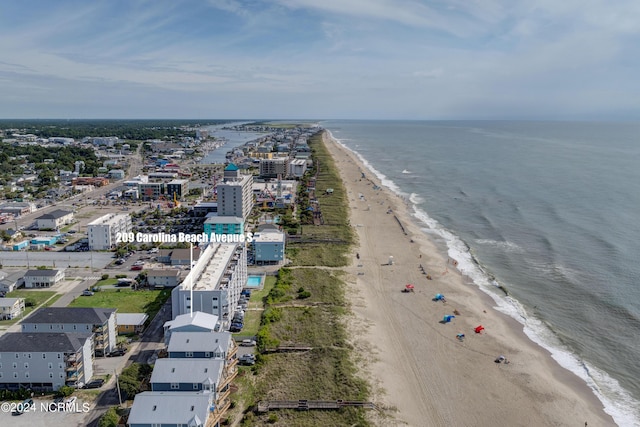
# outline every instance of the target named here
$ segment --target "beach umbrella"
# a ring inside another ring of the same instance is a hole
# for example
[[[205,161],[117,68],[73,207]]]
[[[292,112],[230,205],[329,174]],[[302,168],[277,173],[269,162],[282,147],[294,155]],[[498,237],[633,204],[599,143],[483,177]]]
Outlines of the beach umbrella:
[[[414,289],[414,285],[412,284],[408,284],[407,283],[406,288],[411,290]]]
[[[435,295],[435,300],[438,301],[443,299],[444,297],[445,296],[439,293]]]
[[[478,326],[474,329],[475,333],[481,333],[484,329],[485,328],[481,325]]]

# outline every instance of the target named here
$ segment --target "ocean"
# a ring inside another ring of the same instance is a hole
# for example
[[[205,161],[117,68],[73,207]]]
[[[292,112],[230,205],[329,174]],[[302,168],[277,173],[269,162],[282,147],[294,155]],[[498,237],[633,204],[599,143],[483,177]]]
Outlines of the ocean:
[[[357,153],[388,188],[406,198],[416,222],[451,257],[458,261],[458,268],[494,298],[498,309],[518,320],[529,337],[549,350],[560,365],[574,372],[588,384],[619,426],[640,426],[640,227],[640,123],[492,121],[325,121],[319,123],[345,146]],[[508,296],[498,288],[505,287]]]

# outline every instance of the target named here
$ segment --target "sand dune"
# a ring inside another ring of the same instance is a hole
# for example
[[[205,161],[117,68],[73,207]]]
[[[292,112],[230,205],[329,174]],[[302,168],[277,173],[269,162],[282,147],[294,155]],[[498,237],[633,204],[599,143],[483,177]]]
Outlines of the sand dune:
[[[615,425],[586,385],[575,375],[561,368],[544,349],[528,340],[518,322],[492,309],[493,301],[459,273],[446,257],[412,221],[403,200],[385,189],[373,189],[381,184],[365,168],[353,154],[335,142],[326,133],[325,141],[339,168],[347,190],[351,211],[350,221],[357,233],[359,259],[353,258],[349,287],[356,319],[353,340],[369,360],[366,369],[376,387],[375,401],[388,409],[393,419],[378,420],[380,425],[439,426],[556,426],[600,426]],[[459,314],[451,323],[441,324],[444,315],[453,313],[455,309]],[[408,283],[415,284],[415,293],[402,293],[401,289]],[[431,301],[436,293],[444,293],[447,303]],[[503,354],[511,363],[494,363],[495,358]],[[472,328],[481,324],[486,328],[482,334],[475,334]],[[455,337],[458,333],[466,334],[462,342]],[[420,266],[433,278],[428,281]],[[387,265],[391,255],[394,265]]]

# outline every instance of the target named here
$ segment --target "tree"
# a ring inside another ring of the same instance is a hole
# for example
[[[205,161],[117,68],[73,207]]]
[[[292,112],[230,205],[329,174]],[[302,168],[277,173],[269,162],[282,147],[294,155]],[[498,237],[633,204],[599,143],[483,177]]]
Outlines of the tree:
[[[117,427],[121,416],[118,415],[115,407],[110,407],[101,418],[98,424],[98,427]]]

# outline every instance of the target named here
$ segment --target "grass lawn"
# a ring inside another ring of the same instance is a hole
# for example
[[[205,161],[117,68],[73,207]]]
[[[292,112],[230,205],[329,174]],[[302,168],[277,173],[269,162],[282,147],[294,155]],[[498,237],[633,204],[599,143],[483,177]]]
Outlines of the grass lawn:
[[[170,296],[170,291],[164,290],[142,290],[136,291],[128,289],[122,289],[118,290],[108,290],[97,292],[91,297],[76,298],[68,307],[90,307],[117,308],[119,313],[147,313],[152,319],[163,304]]]
[[[24,298],[33,301],[34,305],[26,308],[22,315],[15,319],[0,321],[0,325],[10,325],[27,316],[34,310],[40,306],[47,307],[54,303],[58,299],[62,296],[54,291],[33,291],[24,289],[22,290],[16,290],[7,294],[6,298]]]
[[[249,300],[248,309],[245,313],[244,327],[242,332],[234,334],[234,338],[237,340],[254,337],[257,333],[260,326],[261,318],[264,307],[264,302],[265,298],[273,287],[276,281],[276,276],[266,276],[263,289],[251,291],[251,296]]]
[[[109,278],[105,280],[100,280],[93,285],[94,286],[117,285],[119,279],[115,278]]]

